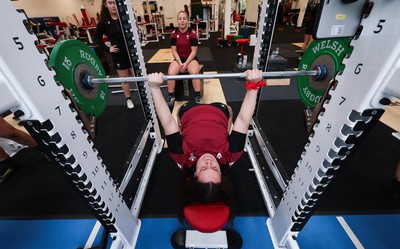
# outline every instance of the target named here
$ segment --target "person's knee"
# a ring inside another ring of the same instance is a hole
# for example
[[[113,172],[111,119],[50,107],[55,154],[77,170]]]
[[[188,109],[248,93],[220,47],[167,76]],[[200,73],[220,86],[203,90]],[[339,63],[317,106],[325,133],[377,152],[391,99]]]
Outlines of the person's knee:
[[[179,64],[175,61],[171,62],[171,63],[168,69],[168,75],[175,75],[179,74],[180,70]]]
[[[195,61],[192,61],[189,65],[187,70],[189,73],[190,74],[199,74],[199,66],[198,62],[194,60]]]

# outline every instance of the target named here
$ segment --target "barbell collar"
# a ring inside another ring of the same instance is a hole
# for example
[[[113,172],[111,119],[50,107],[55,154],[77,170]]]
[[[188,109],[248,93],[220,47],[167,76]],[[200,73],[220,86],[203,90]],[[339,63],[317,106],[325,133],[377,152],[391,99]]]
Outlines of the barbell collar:
[[[327,68],[323,65],[316,65],[314,69],[318,71],[319,72],[313,79],[316,81],[320,81],[324,80],[327,74]]]
[[[183,75],[164,75],[164,80],[175,80],[198,79],[204,79],[227,78],[246,78],[246,72],[241,73],[231,73],[209,74],[195,74],[189,75],[191,74]],[[287,78],[291,77],[304,76],[320,76],[322,70],[318,69],[317,70],[303,71],[279,71],[263,72],[262,74],[263,78],[270,79]],[[90,75],[87,76],[87,81],[90,84],[97,84],[108,83],[106,84],[115,83],[122,83],[145,82],[148,80],[148,77],[141,76],[137,77],[129,77],[107,78],[94,78]]]

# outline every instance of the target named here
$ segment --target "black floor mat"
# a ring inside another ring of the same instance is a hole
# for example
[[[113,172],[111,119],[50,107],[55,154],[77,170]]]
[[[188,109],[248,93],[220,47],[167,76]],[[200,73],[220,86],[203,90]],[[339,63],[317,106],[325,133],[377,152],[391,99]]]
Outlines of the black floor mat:
[[[400,148],[398,142],[391,135],[392,129],[379,122],[365,140],[352,160],[344,166],[328,188],[318,204],[316,213],[323,214],[375,214],[396,213],[400,212],[400,202],[393,201],[387,198],[386,193],[387,186],[392,180]],[[260,106],[260,112],[258,118],[275,152],[289,175],[294,171],[307,139],[303,114],[304,106],[299,100],[287,100],[283,101],[261,101]],[[146,217],[168,217],[175,214],[175,198],[182,184],[179,170],[164,151],[158,160],[161,164],[156,165],[143,206],[142,215]],[[266,215],[266,209],[253,171],[249,171],[251,164],[246,154],[232,167],[229,174],[234,190],[237,215],[243,216],[250,215]],[[242,102],[229,102],[236,115]]]
[[[69,181],[67,181],[62,172],[58,170],[58,166],[54,165],[42,156],[41,152],[35,149],[26,148],[17,153],[14,157],[15,160],[21,163],[24,167],[7,180],[0,185],[0,218],[15,219],[48,218],[70,218],[91,217],[90,211],[82,201]],[[124,106],[107,106],[103,114],[98,118],[97,125],[97,134],[94,143],[103,161],[111,175],[115,178],[119,175],[121,169],[127,158],[144,122],[143,114],[140,106],[136,106],[134,110],[129,110]]]
[[[375,214],[396,213],[400,213],[400,201],[394,201],[387,198],[386,192],[389,185],[392,181],[400,152],[400,142],[391,135],[394,130],[379,121],[362,143],[354,156],[348,163],[340,169],[338,174],[328,188],[321,198],[317,206],[317,213],[332,214]],[[304,106],[299,100],[273,101],[262,101],[258,118],[278,157],[286,169],[290,176],[296,166],[307,140],[303,115]]]
[[[354,157],[339,173],[317,206],[317,213],[332,214],[370,214],[399,213],[400,203],[389,200],[384,192],[392,179],[400,150],[398,141],[391,137],[392,129],[379,122],[365,140]],[[0,185],[0,217],[9,219],[48,218],[66,218],[91,217],[90,212],[61,173],[37,151],[32,149],[23,149],[15,158],[26,166],[8,180]],[[262,112],[258,118],[277,155],[290,175],[294,170],[307,138],[302,116],[303,104],[298,100],[287,100],[283,101],[261,101]],[[138,108],[133,111],[127,110],[125,106],[108,107],[98,121],[98,134],[95,143],[112,176],[117,176],[143,124],[140,117],[142,113]],[[158,156],[142,208],[141,217],[174,217],[176,213],[176,198],[182,183],[181,173],[164,149]],[[267,215],[253,172],[249,171],[250,163],[245,154],[231,169],[230,176],[235,192],[237,215]],[[238,112],[241,102],[231,102],[234,112]]]
[[[330,214],[369,214],[398,213],[400,209],[400,202],[392,201],[386,197],[386,190],[392,179],[400,150],[399,142],[391,136],[392,129],[379,122],[372,130],[348,165],[344,166],[317,205],[317,213]],[[58,169],[44,158],[38,151],[31,149],[23,149],[15,158],[26,166],[7,181],[0,185],[0,218],[71,218],[91,216],[90,212]],[[304,128],[302,113],[303,105],[299,100],[287,100],[283,101],[262,101],[260,105],[263,114],[257,116],[277,155],[290,175],[294,170],[307,138]],[[143,122],[140,122],[141,110],[128,111],[125,106],[108,107],[98,121],[98,134],[95,143],[112,176],[117,176],[130,151]],[[181,172],[172,161],[166,151],[162,151],[158,156],[142,208],[141,217],[173,217],[176,213],[176,198],[182,183]],[[250,163],[245,154],[231,170],[230,175],[235,192],[237,215],[267,215],[253,172],[249,171]],[[241,102],[231,102],[230,104],[237,115]]]

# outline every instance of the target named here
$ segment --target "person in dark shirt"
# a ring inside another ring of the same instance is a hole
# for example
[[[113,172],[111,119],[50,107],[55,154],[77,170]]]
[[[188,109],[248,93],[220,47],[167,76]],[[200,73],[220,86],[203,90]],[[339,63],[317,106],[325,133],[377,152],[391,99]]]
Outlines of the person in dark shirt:
[[[124,37],[122,32],[117,10],[114,0],[102,0],[102,6],[99,21],[96,27],[94,38],[96,44],[100,46],[103,50],[110,53],[112,58],[114,68],[115,68],[119,77],[126,77],[133,76],[133,72],[132,67],[127,50]],[[129,83],[121,83],[122,90],[125,96],[128,109],[133,109],[134,105],[132,101],[130,91],[130,87]],[[107,46],[103,41],[103,35],[107,36],[110,46]]]
[[[176,75],[187,71],[190,74],[199,74],[199,65],[197,56],[198,44],[198,37],[195,31],[189,27],[189,18],[187,12],[183,11],[180,11],[177,16],[178,20],[178,28],[172,32],[170,37],[172,54],[174,58],[170,65],[168,69],[168,75]],[[168,105],[171,109],[173,107],[175,99],[175,80],[168,80],[168,92],[169,94]],[[199,79],[192,79],[193,88],[195,92],[195,103],[201,103],[200,90],[201,84]]]
[[[192,203],[213,203],[221,200],[230,207],[232,203],[229,191],[230,188],[224,173],[242,156],[246,140],[246,134],[256,106],[258,89],[266,84],[262,79],[262,70],[247,70],[246,75],[246,87],[247,91],[236,119],[231,130],[232,118],[232,111],[230,107],[222,103],[201,104],[189,102],[180,108],[177,122],[175,121],[163,96],[160,87],[164,80],[162,73],[153,73],[148,76],[148,83],[152,94],[157,116],[163,128],[168,145],[168,151],[171,157],[184,172],[185,181],[180,208]]]

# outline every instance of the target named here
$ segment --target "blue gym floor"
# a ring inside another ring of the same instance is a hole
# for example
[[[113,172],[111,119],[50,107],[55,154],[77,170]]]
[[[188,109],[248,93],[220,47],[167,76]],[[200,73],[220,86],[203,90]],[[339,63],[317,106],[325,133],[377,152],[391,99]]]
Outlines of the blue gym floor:
[[[299,234],[298,239],[299,248],[338,249],[356,248],[387,249],[399,248],[400,240],[398,229],[400,222],[400,215],[354,215],[350,216],[313,216]],[[0,220],[0,249],[66,249],[83,248],[88,239],[96,220],[75,220],[68,219],[64,220]],[[141,249],[162,249],[171,248],[170,241],[171,235],[177,230],[182,227],[175,218],[144,218],[142,224],[136,248]],[[243,239],[243,249],[267,248],[273,248],[271,240],[265,222],[267,217],[236,217],[234,227],[241,235]],[[93,247],[100,244],[100,233],[96,238]]]

